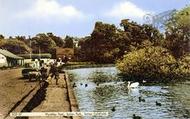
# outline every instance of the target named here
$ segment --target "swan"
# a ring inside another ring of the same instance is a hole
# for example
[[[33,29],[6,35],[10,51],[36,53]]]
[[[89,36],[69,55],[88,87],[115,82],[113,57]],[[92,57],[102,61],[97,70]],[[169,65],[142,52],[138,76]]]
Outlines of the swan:
[[[139,86],[139,82],[130,83],[132,82],[128,81],[128,82],[128,88],[135,88]]]

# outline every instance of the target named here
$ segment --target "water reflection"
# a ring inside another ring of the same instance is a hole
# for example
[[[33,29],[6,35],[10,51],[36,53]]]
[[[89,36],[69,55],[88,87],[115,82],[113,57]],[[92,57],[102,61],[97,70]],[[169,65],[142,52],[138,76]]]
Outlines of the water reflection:
[[[121,119],[132,118],[132,115],[135,114],[140,116],[146,119],[161,119],[165,118],[169,119],[180,118],[185,118],[190,117],[190,92],[189,87],[190,83],[185,81],[185,83],[168,86],[139,86],[139,88],[133,89],[127,89],[127,84],[124,82],[122,82],[122,77],[117,75],[118,73],[115,67],[108,67],[104,68],[84,68],[80,69],[68,70],[77,86],[75,90],[79,104],[80,110],[83,111],[105,111],[109,112],[109,117],[105,117],[105,119]],[[102,79],[105,80],[98,84],[93,81],[98,80]],[[145,98],[145,102],[139,102],[139,97]],[[160,102],[163,106],[156,106],[156,101]],[[92,117],[84,117],[84,119],[92,119]],[[104,119],[104,116],[99,118]],[[85,85],[86,84],[89,86],[85,87]],[[116,82],[117,79],[120,82]],[[113,112],[113,106],[115,110]]]

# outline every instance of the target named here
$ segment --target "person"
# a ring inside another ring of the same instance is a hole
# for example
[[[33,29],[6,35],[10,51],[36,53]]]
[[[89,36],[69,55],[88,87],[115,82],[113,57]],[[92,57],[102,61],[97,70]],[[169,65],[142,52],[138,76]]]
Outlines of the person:
[[[42,64],[44,65],[40,68],[39,72],[40,70],[40,85],[44,85],[41,83],[45,81],[46,80],[47,80],[48,75],[47,74],[47,69],[45,64]]]
[[[53,79],[53,77],[56,81],[56,85],[58,85],[59,76],[58,65],[57,67],[57,62],[56,62],[52,65],[51,65],[50,69],[51,79]]]
[[[47,73],[47,68],[45,64],[41,67],[40,71],[42,79],[42,80],[46,80],[48,76]]]

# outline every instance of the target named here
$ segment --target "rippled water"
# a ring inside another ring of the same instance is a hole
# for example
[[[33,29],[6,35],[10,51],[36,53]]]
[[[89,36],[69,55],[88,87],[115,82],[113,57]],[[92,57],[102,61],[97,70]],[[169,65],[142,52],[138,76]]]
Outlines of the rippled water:
[[[123,119],[132,118],[133,114],[140,116],[145,119],[167,119],[190,118],[190,82],[186,82],[173,85],[163,86],[158,85],[146,86],[141,85],[139,88],[127,90],[127,85],[119,76],[116,67],[103,67],[99,68],[85,68],[69,70],[68,71],[74,83],[78,86],[74,89],[76,94],[79,105],[80,111],[85,112],[95,111],[94,112],[100,111],[109,112],[109,117],[84,117],[84,119]],[[99,80],[99,79],[107,81],[98,85],[93,82],[93,80]],[[142,97],[146,102],[139,102],[138,97]],[[156,106],[156,101],[161,103],[161,106]],[[111,110],[115,107],[115,111]],[[85,83],[87,85],[85,88]]]

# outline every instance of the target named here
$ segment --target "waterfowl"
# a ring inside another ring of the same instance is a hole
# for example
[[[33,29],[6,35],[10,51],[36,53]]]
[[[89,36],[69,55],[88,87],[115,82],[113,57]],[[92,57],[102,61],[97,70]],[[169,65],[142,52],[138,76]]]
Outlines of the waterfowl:
[[[138,116],[137,117],[134,113],[133,115],[133,119],[142,119],[142,117]]]
[[[146,100],[141,97],[139,97],[139,102],[146,102],[144,101]]]
[[[80,83],[80,85],[83,85],[83,83]]]
[[[141,82],[145,83],[148,81],[144,80]]]
[[[74,84],[73,82],[73,88],[76,87],[77,87],[75,82]]]
[[[156,106],[161,106],[161,103],[160,103],[156,101]]]
[[[89,86],[87,85],[89,84],[85,84],[85,87]]]
[[[128,81],[128,82],[128,86],[126,87],[131,88],[135,88],[139,86],[139,82],[130,83],[132,82]]]
[[[190,117],[186,114],[184,114],[183,117],[188,119]]]
[[[112,107],[111,111],[114,112],[116,110],[115,107],[116,106]]]

